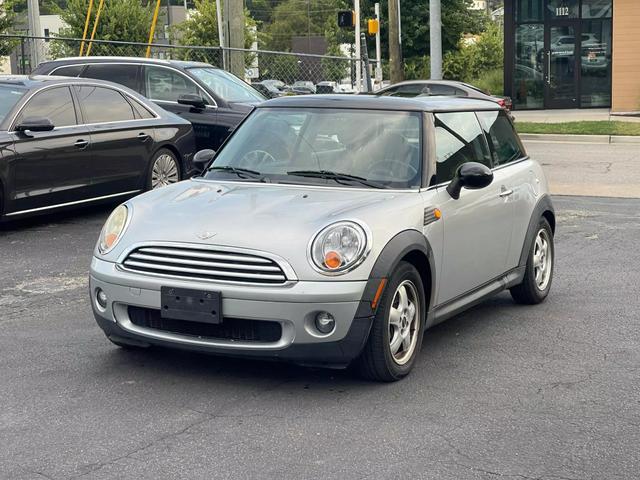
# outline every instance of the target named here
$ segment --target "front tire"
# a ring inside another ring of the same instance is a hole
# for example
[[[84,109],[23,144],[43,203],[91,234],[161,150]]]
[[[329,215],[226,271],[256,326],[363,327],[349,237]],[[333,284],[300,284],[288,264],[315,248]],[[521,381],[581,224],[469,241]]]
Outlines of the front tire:
[[[527,258],[525,274],[522,283],[511,288],[510,292],[515,302],[521,304],[538,304],[544,301],[548,295],[550,290],[553,276],[554,262],[555,254],[552,230],[548,221],[543,216],[540,220],[536,233]]]
[[[400,262],[390,278],[376,313],[368,340],[361,355],[357,360],[358,371],[363,377],[373,380],[387,382],[400,380],[411,371],[421,347],[424,329],[426,306],[424,288],[420,275],[414,266],[407,262]]]
[[[179,161],[176,156],[172,151],[163,148],[157,151],[152,157],[149,167],[147,182],[147,190],[155,189],[175,183],[181,180],[181,173]]]

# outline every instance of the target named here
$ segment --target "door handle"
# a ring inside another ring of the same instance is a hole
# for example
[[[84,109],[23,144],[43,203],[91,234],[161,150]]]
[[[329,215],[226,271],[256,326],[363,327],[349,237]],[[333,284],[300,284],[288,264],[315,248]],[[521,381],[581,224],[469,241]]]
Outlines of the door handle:
[[[78,139],[74,144],[75,147],[79,149],[83,149],[87,147],[89,145],[89,141],[81,139]]]
[[[150,136],[143,132],[142,132],[138,134],[137,138],[140,140],[144,141],[148,139],[149,137]]]
[[[503,187],[499,195],[502,198],[508,197],[514,193],[512,189],[507,189]]]

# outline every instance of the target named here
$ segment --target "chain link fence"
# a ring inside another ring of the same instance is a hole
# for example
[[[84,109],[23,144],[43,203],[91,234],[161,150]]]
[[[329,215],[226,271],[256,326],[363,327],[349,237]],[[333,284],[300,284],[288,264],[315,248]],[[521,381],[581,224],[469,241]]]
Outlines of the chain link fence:
[[[10,53],[11,74],[29,74],[41,62],[67,57],[76,57],[80,55],[105,56],[145,57],[149,48],[149,57],[157,59],[199,61],[239,73],[243,71],[245,80],[250,83],[258,83],[265,80],[278,80],[291,87],[289,91],[293,93],[311,93],[308,89],[315,89],[317,84],[321,83],[320,93],[341,92],[351,92],[355,90],[356,70],[362,64],[362,60],[346,57],[270,51],[198,46],[188,46],[95,40],[91,41],[72,38],[23,36],[19,35],[0,35],[0,53]],[[373,63],[369,68],[374,69]],[[233,69],[228,67],[235,64]]]

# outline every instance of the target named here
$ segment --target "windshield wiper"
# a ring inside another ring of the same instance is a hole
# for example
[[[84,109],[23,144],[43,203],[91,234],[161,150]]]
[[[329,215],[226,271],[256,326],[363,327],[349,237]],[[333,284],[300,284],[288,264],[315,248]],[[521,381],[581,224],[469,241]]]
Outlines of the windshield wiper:
[[[354,181],[369,187],[384,189],[388,187],[378,182],[369,180],[363,177],[342,173],[324,170],[301,170],[297,171],[288,171],[286,174],[305,177],[329,179],[341,183],[345,181]]]
[[[207,171],[217,170],[227,172],[234,173],[241,178],[251,178],[246,176],[248,174],[252,176],[253,178],[258,177],[262,177],[262,174],[259,172],[254,170],[237,167],[229,166],[214,166],[207,167]]]

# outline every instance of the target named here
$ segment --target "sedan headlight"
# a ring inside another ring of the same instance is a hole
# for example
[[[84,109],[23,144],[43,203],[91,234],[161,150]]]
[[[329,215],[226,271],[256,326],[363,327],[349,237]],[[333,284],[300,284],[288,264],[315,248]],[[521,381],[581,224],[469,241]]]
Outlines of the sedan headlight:
[[[361,263],[364,259],[368,251],[368,236],[363,227],[357,223],[349,221],[344,221],[327,226],[318,233],[313,240],[310,247],[310,257],[314,267],[323,273],[330,274],[346,273]]]
[[[120,239],[126,227],[129,213],[128,208],[124,205],[120,205],[114,210],[108,218],[100,234],[98,245],[99,252],[104,255],[114,248]]]

